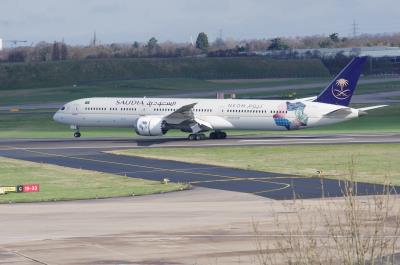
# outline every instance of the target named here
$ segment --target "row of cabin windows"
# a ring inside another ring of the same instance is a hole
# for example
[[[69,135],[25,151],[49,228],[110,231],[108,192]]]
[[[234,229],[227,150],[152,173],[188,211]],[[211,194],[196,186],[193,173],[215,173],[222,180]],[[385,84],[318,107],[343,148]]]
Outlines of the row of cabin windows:
[[[121,108],[122,111],[136,111],[136,108]],[[111,108],[109,109],[117,110],[117,108]]]
[[[239,113],[268,113],[268,111],[266,110],[227,110],[227,112],[234,113],[232,112]],[[277,110],[279,111],[271,110],[270,113],[287,113],[287,111],[283,111]]]
[[[158,109],[153,109],[153,111],[176,111],[176,109],[160,109],[156,108]]]
[[[212,112],[212,109],[193,109],[194,112]]]
[[[264,110],[227,110],[227,112],[231,113],[235,112],[236,113],[268,113],[268,111]],[[93,107],[85,107],[85,110],[107,110],[107,108]],[[194,112],[212,112],[212,110],[210,109],[193,109]],[[136,108],[120,108],[121,111],[136,111]],[[176,109],[154,109],[154,111],[176,111]],[[287,111],[282,111],[278,110],[278,111],[271,110],[270,113],[287,113]],[[109,108],[109,110],[118,110],[118,108]]]
[[[104,111],[108,109],[107,108],[93,107],[85,107],[85,110],[89,111],[98,110],[96,111],[100,110]],[[120,108],[119,110],[124,111],[136,111],[136,108]],[[118,109],[119,108],[109,108],[110,111],[114,111],[113,110],[117,111]]]
[[[106,110],[106,108],[90,107],[92,108],[88,107],[85,107],[85,110]]]
[[[85,107],[85,110],[90,111],[90,110],[94,111],[93,110],[97,111],[102,110],[102,111],[107,110],[107,108],[93,107]],[[212,109],[193,109],[194,112],[212,112]],[[136,108],[121,108],[118,110],[125,111],[136,111]],[[155,111],[176,111],[176,109],[152,109]],[[116,111],[119,109],[117,108],[109,108],[109,110],[113,110]]]
[[[193,109],[194,112],[212,112],[212,109]],[[178,109],[160,109],[156,108],[158,109],[154,109],[154,111],[175,111]]]

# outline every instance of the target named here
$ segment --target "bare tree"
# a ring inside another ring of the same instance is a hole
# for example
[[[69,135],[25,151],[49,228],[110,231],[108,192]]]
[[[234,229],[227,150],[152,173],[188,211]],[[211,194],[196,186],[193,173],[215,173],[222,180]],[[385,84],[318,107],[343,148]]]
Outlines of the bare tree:
[[[52,61],[56,61],[60,60],[60,47],[59,43],[55,41],[53,44],[52,49],[52,57],[51,55]]]

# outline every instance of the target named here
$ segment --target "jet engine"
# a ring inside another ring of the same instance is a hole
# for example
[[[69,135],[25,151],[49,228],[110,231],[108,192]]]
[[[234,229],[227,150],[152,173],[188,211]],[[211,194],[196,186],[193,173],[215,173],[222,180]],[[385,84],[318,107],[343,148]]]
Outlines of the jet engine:
[[[162,118],[156,117],[146,116],[145,116],[138,118],[135,128],[137,134],[144,136],[159,136],[163,135],[168,131],[167,124]]]

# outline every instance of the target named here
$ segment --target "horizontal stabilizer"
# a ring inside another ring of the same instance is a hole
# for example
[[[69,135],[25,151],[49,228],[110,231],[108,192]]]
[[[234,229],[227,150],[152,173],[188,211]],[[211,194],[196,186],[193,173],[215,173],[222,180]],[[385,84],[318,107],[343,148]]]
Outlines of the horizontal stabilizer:
[[[367,114],[367,111],[375,109],[385,107],[389,105],[376,105],[378,106],[373,106],[361,108],[358,109],[359,112],[359,116],[362,116]]]
[[[346,116],[352,113],[352,112],[351,108],[347,107],[345,108],[341,108],[330,112],[325,114],[324,116],[326,117],[330,117],[332,118],[337,117],[341,117]]]
[[[389,105],[376,105],[378,106],[373,106],[362,108],[357,109],[360,111],[366,111],[379,108],[386,107]]]

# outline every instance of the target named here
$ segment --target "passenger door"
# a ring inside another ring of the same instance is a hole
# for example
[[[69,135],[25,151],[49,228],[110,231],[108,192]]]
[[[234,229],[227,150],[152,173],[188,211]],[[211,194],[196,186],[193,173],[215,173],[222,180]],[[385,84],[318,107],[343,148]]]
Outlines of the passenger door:
[[[72,115],[78,115],[79,111],[79,106],[81,105],[77,104],[73,104],[72,106],[72,110],[70,111],[72,111]]]

